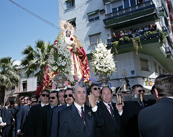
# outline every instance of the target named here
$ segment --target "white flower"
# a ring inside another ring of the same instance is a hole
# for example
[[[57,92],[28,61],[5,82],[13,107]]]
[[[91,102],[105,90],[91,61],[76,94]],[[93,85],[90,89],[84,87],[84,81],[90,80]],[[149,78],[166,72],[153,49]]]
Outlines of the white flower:
[[[54,66],[53,69],[54,71],[57,70],[57,66]]]

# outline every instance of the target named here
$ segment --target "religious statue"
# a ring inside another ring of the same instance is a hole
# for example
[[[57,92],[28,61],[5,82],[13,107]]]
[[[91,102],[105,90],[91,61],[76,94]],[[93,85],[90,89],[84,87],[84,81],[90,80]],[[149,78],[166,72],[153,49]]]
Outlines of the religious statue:
[[[83,78],[84,80],[84,82],[89,82],[90,74],[89,64],[88,61],[87,56],[81,44],[78,39],[75,35],[74,32],[75,32],[75,28],[67,21],[61,21],[59,25],[62,31],[61,32],[57,37],[54,43],[55,45],[56,43],[60,37],[64,38],[67,48],[67,49],[71,51],[71,75],[77,75],[79,79],[79,80]],[[43,83],[43,89],[49,89],[49,91],[52,87],[52,82],[50,78],[50,77],[52,78],[57,74],[53,74],[55,73],[49,71],[47,66],[46,74],[45,75],[45,79]]]

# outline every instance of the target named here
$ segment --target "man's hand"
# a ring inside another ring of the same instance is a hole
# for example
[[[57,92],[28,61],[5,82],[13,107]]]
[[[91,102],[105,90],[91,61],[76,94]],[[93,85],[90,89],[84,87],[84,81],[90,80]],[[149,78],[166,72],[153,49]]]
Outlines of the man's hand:
[[[21,130],[18,130],[17,133],[19,135],[21,135]]]
[[[95,103],[96,101],[94,96],[91,92],[90,95],[88,95],[89,102],[92,108],[95,107],[96,104]]]
[[[116,110],[117,108],[118,112],[122,112],[123,110],[124,103],[123,103],[119,105],[116,103]]]

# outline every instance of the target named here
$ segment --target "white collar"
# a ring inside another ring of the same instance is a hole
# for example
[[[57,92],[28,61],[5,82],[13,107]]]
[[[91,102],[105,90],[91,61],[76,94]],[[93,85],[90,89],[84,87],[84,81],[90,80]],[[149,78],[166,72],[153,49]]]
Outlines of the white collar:
[[[49,103],[45,104],[41,103],[41,107],[43,107],[49,105]]]
[[[107,103],[103,101],[103,102],[106,106],[110,106],[107,104],[111,104],[111,107],[112,105],[111,101],[110,103]]]
[[[84,110],[84,104],[81,106],[75,102],[74,103],[75,106],[80,112],[81,108],[82,106],[83,108],[83,112]]]
[[[71,105],[67,104],[67,107]]]

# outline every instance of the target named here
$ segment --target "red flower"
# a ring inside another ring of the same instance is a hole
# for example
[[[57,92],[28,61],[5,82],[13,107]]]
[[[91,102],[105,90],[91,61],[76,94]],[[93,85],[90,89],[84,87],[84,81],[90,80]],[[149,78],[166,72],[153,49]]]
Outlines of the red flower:
[[[73,38],[71,36],[70,40],[73,41]]]

